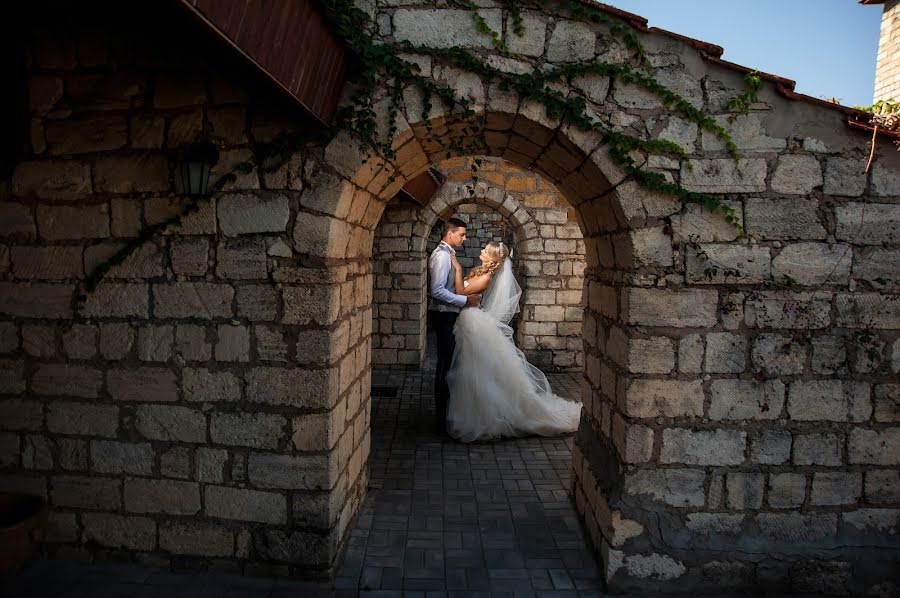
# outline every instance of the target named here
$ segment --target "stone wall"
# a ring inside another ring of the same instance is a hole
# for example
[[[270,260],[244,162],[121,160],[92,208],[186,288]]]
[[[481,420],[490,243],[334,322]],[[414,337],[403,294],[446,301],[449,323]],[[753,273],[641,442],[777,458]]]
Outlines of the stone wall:
[[[889,100],[900,101],[900,0],[887,0],[884,5],[877,60],[874,101]]]
[[[181,224],[142,246],[80,303],[84,277],[142,229],[175,214],[186,201],[177,192],[171,154],[203,131],[222,148],[213,181],[251,155],[251,145],[309,125],[297,109],[279,108],[264,79],[255,79],[180,13],[106,14],[110,22],[83,6],[54,26],[50,15],[30,37],[28,80],[31,137],[26,154],[0,192],[0,487],[43,495],[51,506],[48,554],[65,558],[132,559],[150,564],[256,573],[327,574],[366,490],[369,443],[369,345],[372,281],[367,261],[348,261],[327,276],[306,252],[310,215],[300,208],[314,203],[320,181],[315,152],[303,152],[273,172],[246,171]],[[374,207],[364,219],[372,229],[381,211]],[[332,328],[335,337],[311,329],[317,323]],[[371,247],[371,231],[356,238]]]
[[[250,142],[297,125],[245,90],[261,87],[250,79],[224,95],[199,54],[167,19],[136,33],[118,24],[115,45],[67,19],[68,36],[37,37],[33,48],[31,96],[36,140],[3,193],[0,307],[3,347],[0,413],[3,483],[49,496],[57,555],[105,557],[115,551],[148,562],[255,571],[325,571],[332,564],[365,489],[369,433],[373,234],[386,203],[410,179],[446,157],[441,144],[463,128],[449,107],[434,104],[425,122],[418,88],[407,87],[393,145],[397,156],[382,169],[346,134],[303,152],[277,173],[249,172],[177,230],[154,240],[80,305],[75,301],[86,264],[179,201],[162,149],[198,121],[223,140],[223,165],[250,150]],[[727,100],[745,89],[742,72],[709,56],[713,49],[651,30],[640,34],[657,77],[730,130],[743,159],[735,162],[719,141],[636,85],[593,75],[559,83],[562,93],[581,98],[598,121],[638,137],[676,139],[692,160],[652,157],[649,166],[691,189],[719,195],[739,211],[743,233],[700,209],[639,188],[611,158],[603,134],[579,131],[513,91],[418,56],[422,72],[471,97],[485,116],[484,153],[539,173],[565,196],[586,245],[583,412],[575,454],[573,494],[614,592],[769,592],[896,593],[900,488],[900,430],[897,412],[900,319],[896,267],[900,259],[900,154],[884,139],[868,174],[869,136],[848,128],[841,109],[789,95],[768,78],[749,114],[730,123]],[[370,6],[381,39],[466,47],[507,71],[552,67],[574,59],[621,60],[632,54],[601,25],[585,24],[549,10],[524,13],[525,37],[503,33],[517,58],[501,57],[465,10],[378,1]],[[407,268],[418,288],[428,231],[452,202],[440,197],[421,210],[422,218],[393,221],[409,233],[391,267]],[[498,186],[479,180],[474,195],[517,224],[523,262],[542,225]],[[551,288],[533,295],[534,305],[578,305],[581,293]],[[498,7],[485,7],[483,17],[497,30],[511,18]],[[226,114],[247,114],[232,139]],[[136,74],[137,82],[108,87],[101,82]]]
[[[895,284],[900,213],[900,157],[889,143],[880,141],[871,173],[864,172],[869,138],[848,128],[841,110],[785,93],[769,78],[749,114],[730,123],[727,100],[744,90],[743,72],[717,61],[711,48],[658,32],[640,34],[658,79],[713,116],[730,131],[743,158],[736,163],[720,141],[640,87],[596,75],[559,83],[560,92],[582,98],[595,118],[610,128],[644,138],[673,138],[690,155],[691,163],[653,156],[648,165],[690,189],[718,195],[735,207],[744,227],[743,233],[696,206],[686,206],[635,186],[609,157],[601,135],[578,131],[504,87],[415,56],[423,71],[485,107],[487,152],[539,172],[560,189],[574,209],[587,249],[583,418],[576,445],[574,497],[602,559],[610,590],[620,592],[827,591],[837,593],[896,592],[900,430],[897,426],[896,386],[900,305]],[[525,36],[515,36],[510,15],[493,5],[480,12],[517,55],[501,58],[464,10],[436,9],[432,2],[398,7],[381,2],[375,10],[383,39],[468,48],[505,72],[549,69],[577,59],[618,62],[631,54],[604,26],[578,22],[549,10],[524,13]],[[402,142],[410,155],[439,155],[428,133],[452,131],[457,122],[446,106],[431,113],[426,127],[415,90],[408,90]]]
[[[584,242],[573,212],[559,192],[541,176],[500,159],[483,157],[477,173],[473,173],[471,158],[455,158],[440,162],[439,169],[448,176],[448,183],[435,196],[429,206],[392,205],[387,208],[375,236],[375,270],[376,276],[373,363],[381,366],[406,365],[419,366],[425,357],[426,295],[423,279],[427,266],[427,257],[440,237],[438,213],[456,209],[455,215],[468,222],[475,216],[483,214],[478,221],[507,222],[507,234],[515,239],[514,257],[523,291],[522,311],[513,322],[518,346],[532,363],[547,371],[577,371],[583,367],[581,325],[583,309],[582,294],[585,267]],[[477,257],[485,243],[492,239],[500,240],[501,225],[489,224],[487,233],[479,223],[470,231],[461,263],[467,268],[478,263]],[[414,221],[430,227],[429,237],[423,239],[412,233]]]

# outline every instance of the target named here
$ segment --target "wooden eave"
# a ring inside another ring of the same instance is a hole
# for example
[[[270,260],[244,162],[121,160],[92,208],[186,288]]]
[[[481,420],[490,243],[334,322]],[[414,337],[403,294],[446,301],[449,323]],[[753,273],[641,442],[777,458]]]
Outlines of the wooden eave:
[[[240,0],[175,0],[181,6],[275,84],[314,118],[327,125],[334,117],[344,82],[350,53],[344,43],[314,0],[283,0],[267,2]]]

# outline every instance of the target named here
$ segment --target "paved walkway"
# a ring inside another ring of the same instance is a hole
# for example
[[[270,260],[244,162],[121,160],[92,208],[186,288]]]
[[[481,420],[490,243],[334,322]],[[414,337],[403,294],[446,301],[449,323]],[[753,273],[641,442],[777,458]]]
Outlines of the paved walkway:
[[[13,581],[0,585],[0,596],[72,598],[206,598],[369,597],[373,598],[582,597],[601,595],[599,573],[573,505],[569,498],[572,437],[552,439],[529,438],[467,445],[439,439],[432,434],[432,370],[427,367],[422,372],[386,371],[373,374],[373,439],[369,498],[352,533],[347,551],[333,584],[317,584],[278,579],[261,579],[226,575],[178,574],[131,566],[36,561]],[[558,394],[576,398],[579,391],[577,374],[550,375],[551,384]]]

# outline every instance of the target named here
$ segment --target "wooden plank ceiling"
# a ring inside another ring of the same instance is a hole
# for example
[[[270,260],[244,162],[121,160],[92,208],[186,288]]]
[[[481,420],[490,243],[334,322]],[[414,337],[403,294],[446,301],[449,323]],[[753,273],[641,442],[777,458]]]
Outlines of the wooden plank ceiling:
[[[245,0],[176,0],[206,26],[227,42],[322,123],[330,123],[335,113],[344,82],[348,60],[348,50],[314,0],[249,1]]]

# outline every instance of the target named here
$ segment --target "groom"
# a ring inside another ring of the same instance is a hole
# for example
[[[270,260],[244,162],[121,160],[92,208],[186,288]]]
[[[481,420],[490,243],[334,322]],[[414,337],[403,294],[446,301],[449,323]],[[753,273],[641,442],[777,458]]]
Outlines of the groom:
[[[446,435],[447,408],[449,393],[446,376],[450,367],[455,347],[453,328],[461,308],[467,305],[477,306],[481,299],[476,295],[467,296],[456,294],[454,274],[451,264],[451,255],[455,256],[457,249],[461,249],[466,239],[465,223],[455,218],[451,218],[444,223],[442,240],[432,253],[429,259],[430,284],[429,289],[429,309],[436,335],[437,353],[437,364],[434,393],[435,397],[435,432],[439,435]]]

